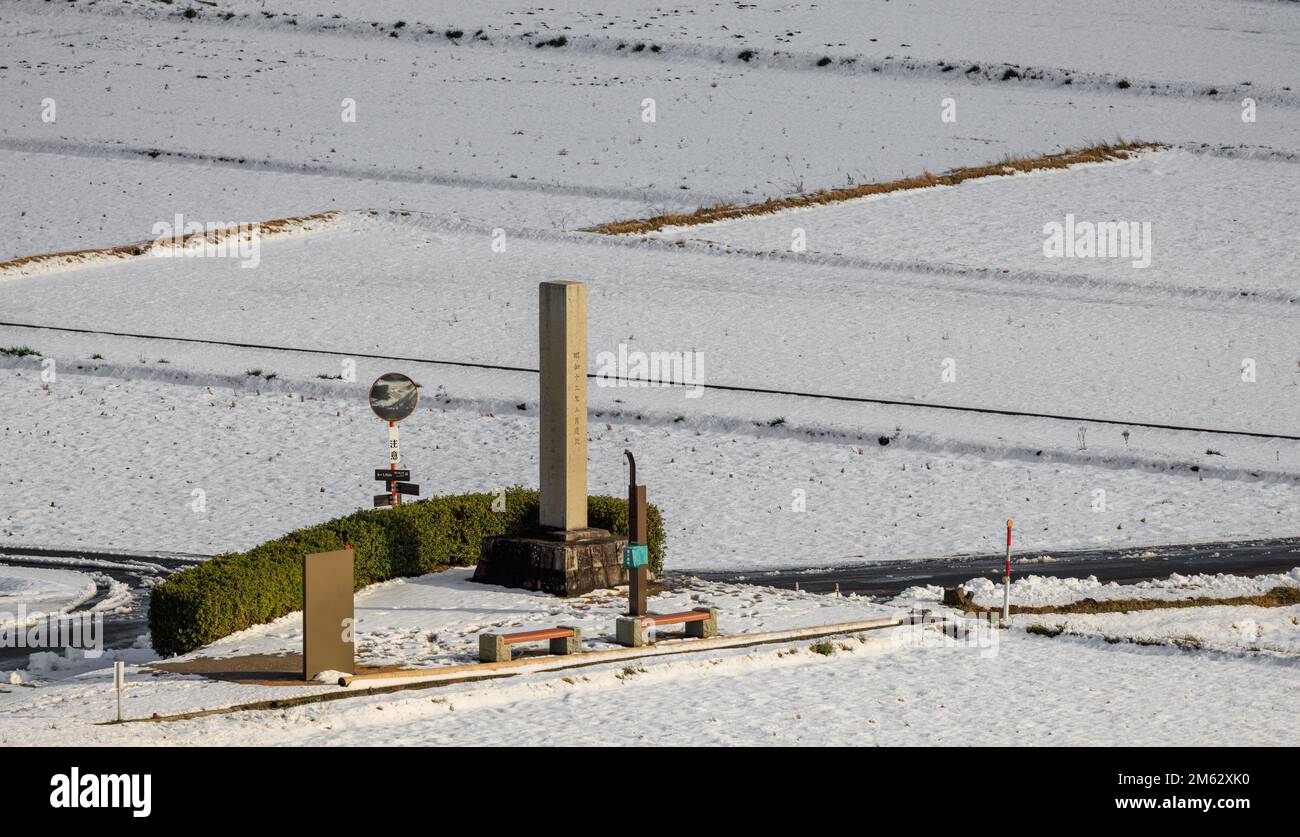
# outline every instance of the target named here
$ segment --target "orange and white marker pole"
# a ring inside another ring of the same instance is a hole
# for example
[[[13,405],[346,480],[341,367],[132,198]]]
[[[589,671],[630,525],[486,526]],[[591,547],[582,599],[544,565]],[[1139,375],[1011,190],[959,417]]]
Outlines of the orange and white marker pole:
[[[389,469],[396,469],[400,459],[399,432],[395,421],[389,421]],[[399,506],[401,501],[396,479],[388,484],[391,492],[391,507],[395,508]]]
[[[1009,623],[1009,601],[1011,570],[1011,555],[1012,533],[1013,521],[1008,518],[1007,523],[1006,557],[1004,577],[1004,590],[1003,621]]]

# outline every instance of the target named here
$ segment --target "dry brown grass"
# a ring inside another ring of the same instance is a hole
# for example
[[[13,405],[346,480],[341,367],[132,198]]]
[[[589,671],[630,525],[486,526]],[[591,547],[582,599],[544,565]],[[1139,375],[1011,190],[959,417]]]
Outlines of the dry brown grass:
[[[614,235],[656,232],[668,227],[693,226],[742,217],[766,214],[899,191],[957,184],[972,179],[1007,175],[1044,169],[1063,169],[1073,165],[1128,159],[1135,152],[1162,148],[1161,144],[1140,142],[1119,142],[1037,157],[1006,158],[999,162],[980,166],[959,168],[937,175],[927,172],[921,175],[882,183],[863,184],[782,198],[749,205],[726,204],[712,207],[703,207],[690,214],[670,214],[649,218],[613,222],[590,228],[583,231]]]
[[[0,274],[13,270],[28,272],[23,269],[56,264],[66,266],[100,257],[110,257],[127,258],[147,255],[156,244],[156,240],[152,239],[113,247],[77,250],[38,254],[0,262]],[[306,224],[334,220],[339,214],[335,210],[310,215],[268,220],[254,223],[261,237],[275,235]],[[229,236],[239,235],[239,228],[231,227],[226,229],[191,233],[180,238],[182,245],[201,238],[213,244],[219,243]]]
[[[1226,606],[1286,607],[1300,604],[1300,587],[1278,586],[1263,595],[1217,598],[1204,597],[1170,600],[1138,599],[1097,600],[1088,598],[1066,604],[1031,607],[1011,605],[1010,614],[1042,615],[1047,614],[1086,614],[1117,613],[1155,609]],[[990,612],[1001,613],[1001,606],[984,607],[966,600],[963,607],[981,613]]]

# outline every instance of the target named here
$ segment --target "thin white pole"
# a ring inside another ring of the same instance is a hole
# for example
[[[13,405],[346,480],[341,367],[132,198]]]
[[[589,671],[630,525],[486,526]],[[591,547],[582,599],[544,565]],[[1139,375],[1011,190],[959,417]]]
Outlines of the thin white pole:
[[[122,695],[124,687],[124,662],[119,660],[115,662],[115,683],[117,695],[117,720],[119,723],[123,721],[123,716]]]

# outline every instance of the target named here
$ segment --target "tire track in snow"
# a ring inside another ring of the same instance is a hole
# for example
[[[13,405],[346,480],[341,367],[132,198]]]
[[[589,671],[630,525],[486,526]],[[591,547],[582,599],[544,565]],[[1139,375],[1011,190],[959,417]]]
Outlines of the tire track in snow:
[[[724,411],[692,415],[685,425],[676,410],[664,411],[635,406],[589,406],[592,420],[617,421],[623,424],[671,429],[685,428],[834,445],[868,446],[887,434],[891,449],[943,456],[973,456],[995,462],[1047,463],[1122,471],[1133,471],[1208,479],[1249,480],[1271,484],[1300,484],[1300,472],[1250,465],[1228,466],[1133,451],[1119,456],[1062,448],[1047,439],[1035,442],[1021,433],[1019,442],[998,444],[921,430],[898,433],[887,429],[896,426],[894,421],[864,419],[847,423],[834,421],[787,423],[777,427],[753,420],[748,414]],[[100,362],[77,366],[74,374],[129,381],[148,380],[185,386],[247,390],[248,376],[210,372],[189,372],[173,367],[134,366]],[[274,381],[257,381],[257,392],[326,398],[365,399],[365,384],[277,377]],[[497,397],[439,396],[435,401],[444,408],[476,414],[511,415],[519,409],[520,395]],[[0,369],[40,369],[34,361],[0,358]],[[526,411],[520,415],[536,415],[537,402],[525,399]],[[537,374],[534,370],[510,367],[504,374]],[[174,559],[184,565],[185,556]],[[197,560],[208,556],[188,556]]]
[[[811,265],[949,279],[977,279],[1006,286],[998,289],[965,282],[935,282],[926,286],[944,290],[982,294],[994,293],[1023,298],[1026,293],[1102,303],[1096,291],[1115,291],[1129,305],[1128,296],[1146,300],[1153,294],[1163,294],[1173,298],[1216,303],[1254,302],[1291,305],[1300,304],[1300,292],[1249,288],[1223,289],[1182,286],[1165,283],[1140,283],[1076,273],[1007,269],[915,260],[907,261],[832,254],[796,253],[783,250],[758,251],[705,241],[660,237],[557,231],[533,228],[508,229],[510,237],[534,241],[634,249],[676,254],[687,253],[717,257]],[[386,221],[444,232],[478,234],[490,238],[492,230],[457,221],[446,221],[428,213],[412,210],[364,210],[371,216],[387,215]],[[886,280],[906,289],[917,289],[915,278]]]
[[[42,140],[0,136],[0,149],[16,152],[53,154],[91,159],[106,158],[133,160],[145,159],[202,166],[228,167],[246,171],[264,171],[287,174],[335,177],[357,180],[405,183],[477,190],[518,191],[554,195],[685,206],[681,193],[643,189],[494,178],[412,171],[400,169],[380,170],[360,167],[290,161],[235,152],[219,154],[186,150],[67,140]],[[736,195],[711,194],[691,192],[692,207],[696,201],[722,203],[736,199]]]

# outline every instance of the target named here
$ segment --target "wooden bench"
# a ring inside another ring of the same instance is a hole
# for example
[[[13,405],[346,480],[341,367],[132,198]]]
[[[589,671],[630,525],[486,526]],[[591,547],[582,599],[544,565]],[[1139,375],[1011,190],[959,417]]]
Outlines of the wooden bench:
[[[699,607],[690,611],[668,614],[649,614],[642,616],[623,616],[616,619],[616,640],[619,644],[630,647],[637,647],[654,643],[653,638],[647,639],[646,633],[647,629],[653,630],[663,625],[683,624],[687,637],[698,638],[709,638],[717,636],[717,608]]]
[[[544,641],[549,641],[549,652],[554,655],[566,655],[580,652],[582,645],[580,628],[569,626],[560,626],[553,628],[543,629],[504,634],[488,633],[479,634],[479,656],[481,662],[503,662],[511,659],[511,645]]]

